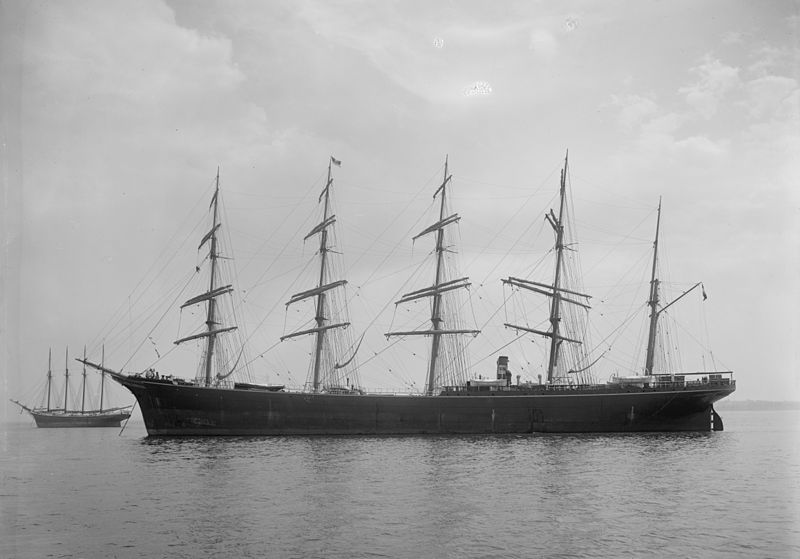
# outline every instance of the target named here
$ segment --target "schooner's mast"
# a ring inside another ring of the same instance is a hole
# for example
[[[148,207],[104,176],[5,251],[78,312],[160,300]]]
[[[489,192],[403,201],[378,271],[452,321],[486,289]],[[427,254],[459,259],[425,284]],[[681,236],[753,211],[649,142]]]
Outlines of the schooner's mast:
[[[549,285],[513,277],[501,281],[504,283],[552,297],[549,320],[552,328],[547,332],[513,324],[506,323],[505,326],[520,330],[551,338],[547,374],[547,384],[552,383],[557,365],[560,347],[564,341],[581,345],[582,341],[564,337],[561,333],[561,302],[574,304],[589,310],[589,305],[563,296],[567,294],[590,299],[590,296],[561,287],[562,277],[564,242],[564,219],[566,192],[566,180],[568,168],[568,151],[565,160],[564,167],[561,172],[559,195],[560,200],[558,217],[552,210],[544,216],[555,232],[556,240],[555,244],[556,260],[553,284]]]
[[[105,377],[105,370],[103,369],[104,365],[104,345],[102,346],[101,363],[101,377],[100,392],[100,396],[99,411],[102,412],[103,410],[104,385]]]
[[[330,320],[327,299],[327,292],[335,288],[346,285],[347,280],[339,280],[328,283],[328,252],[333,249],[328,245],[329,229],[336,221],[335,215],[330,215],[330,191],[333,183],[332,170],[332,165],[340,166],[341,162],[331,157],[329,161],[326,185],[318,200],[323,203],[323,220],[304,237],[304,241],[315,235],[320,233],[320,266],[317,287],[309,290],[292,295],[286,306],[311,297],[316,297],[315,328],[295,332],[281,337],[281,341],[290,338],[303,335],[316,334],[313,364],[312,391],[316,393],[320,391],[323,350],[327,331],[336,328],[346,328],[351,323],[345,322],[333,324],[325,324]]]
[[[68,385],[69,380],[68,357],[68,348],[66,348],[65,353],[65,388],[64,403],[64,412],[67,412],[69,388]]]
[[[646,352],[645,375],[651,375],[653,368],[655,349],[658,316],[660,313],[657,308],[659,301],[659,294],[658,287],[659,281],[656,277],[657,266],[658,244],[661,210],[661,200],[659,199],[656,230],[653,247],[653,257],[650,287],[650,294],[648,304],[651,310],[649,325],[647,349]]]
[[[51,397],[52,375],[51,361],[52,355],[52,351],[49,347],[48,358],[48,363],[47,386],[47,411],[51,411]]]
[[[445,218],[445,207],[447,186],[453,175],[448,175],[448,160],[446,156],[443,182],[433,195],[434,199],[441,193],[440,202],[439,221],[416,235],[413,240],[432,232],[436,232],[436,268],[434,284],[430,287],[404,294],[395,305],[424,297],[432,297],[431,324],[431,329],[422,331],[396,332],[387,333],[386,337],[400,335],[430,335],[432,339],[429,367],[425,389],[426,395],[433,395],[437,377],[437,368],[441,339],[442,335],[461,334],[478,334],[479,330],[471,330],[457,329],[447,330],[442,328],[442,293],[451,290],[469,287],[468,277],[443,282],[444,266],[444,253],[447,249],[444,245],[444,228],[448,225],[458,222],[460,218],[457,213]]]
[[[221,225],[219,221],[219,200],[220,184],[218,167],[215,182],[215,191],[211,203],[212,211],[212,228],[202,239],[198,249],[202,248],[206,242],[210,242],[209,254],[210,270],[209,291],[188,300],[182,305],[180,309],[205,301],[207,305],[206,331],[201,333],[182,338],[174,342],[176,345],[191,340],[202,338],[207,338],[207,345],[202,369],[204,373],[203,380],[205,386],[210,386],[212,382],[212,372],[216,338],[219,334],[235,330],[236,326],[218,328],[217,308],[216,301],[217,297],[229,293],[233,290],[233,285],[217,286],[217,261],[220,257],[217,251],[217,233]]]
[[[86,359],[86,347],[84,347],[83,363],[82,382],[81,408],[81,413],[85,413],[85,402],[86,380],[86,367],[85,363]]]

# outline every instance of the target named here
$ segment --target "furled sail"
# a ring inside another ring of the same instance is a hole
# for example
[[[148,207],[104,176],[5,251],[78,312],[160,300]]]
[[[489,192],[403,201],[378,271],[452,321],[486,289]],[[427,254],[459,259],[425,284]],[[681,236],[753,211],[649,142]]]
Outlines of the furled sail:
[[[305,300],[313,300],[315,307],[315,326],[294,331],[280,337],[281,341],[308,335],[314,335],[314,344],[307,385],[312,392],[323,392],[330,389],[338,391],[359,385],[355,355],[346,360],[342,359],[348,348],[353,346],[349,342],[347,310],[343,293],[347,281],[343,279],[330,279],[334,269],[331,260],[339,255],[332,248],[332,244],[336,217],[331,212],[331,193],[333,184],[332,165],[340,166],[341,162],[331,157],[328,168],[328,177],[318,201],[322,206],[322,219],[305,237],[304,241],[318,234],[321,242],[317,254],[319,261],[316,286],[294,294],[286,303],[286,307]]]
[[[210,206],[212,225],[199,244],[198,251],[208,245],[208,254],[206,259],[208,263],[208,282],[206,291],[190,298],[181,305],[180,309],[199,304],[206,304],[205,330],[179,338],[173,344],[178,345],[195,340],[203,340],[205,345],[204,353],[198,371],[197,380],[207,387],[230,375],[235,367],[228,362],[231,356],[239,351],[226,349],[226,344],[221,344],[219,336],[238,330],[236,325],[223,325],[228,319],[224,312],[224,296],[232,293],[234,289],[232,284],[223,284],[220,277],[221,273],[218,261],[223,258],[220,254],[220,241],[219,234],[221,227],[219,216],[220,191],[219,169],[215,179],[215,187]]]
[[[477,335],[479,330],[459,327],[459,318],[456,309],[461,305],[451,303],[447,298],[470,286],[468,278],[447,279],[444,274],[453,266],[445,266],[445,255],[446,251],[445,234],[447,227],[460,221],[458,214],[452,214],[446,217],[447,187],[452,177],[447,172],[448,163],[446,158],[443,181],[434,194],[434,198],[440,197],[439,220],[412,238],[414,240],[430,233],[437,233],[435,247],[436,269],[433,285],[404,294],[396,303],[397,305],[424,298],[431,298],[430,329],[424,329],[393,331],[386,333],[387,338],[393,336],[431,336],[431,346],[428,372],[425,388],[425,394],[433,396],[440,387],[450,385],[464,385],[468,368],[466,353],[458,335],[465,334]]]

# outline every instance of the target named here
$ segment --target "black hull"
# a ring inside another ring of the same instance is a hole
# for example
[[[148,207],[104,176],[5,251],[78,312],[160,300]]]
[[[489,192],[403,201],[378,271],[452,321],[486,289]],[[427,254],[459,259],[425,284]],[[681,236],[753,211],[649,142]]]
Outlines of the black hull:
[[[149,435],[187,436],[210,435],[365,435],[534,433],[711,431],[714,427],[712,403],[734,392],[735,384],[672,389],[596,387],[569,390],[512,390],[493,392],[456,392],[441,396],[305,393],[204,387],[114,374],[114,378],[132,392],[138,401]]]
[[[120,427],[122,422],[130,417],[130,412],[126,411],[103,412],[87,413],[61,413],[30,411],[38,428],[75,428],[98,427]]]

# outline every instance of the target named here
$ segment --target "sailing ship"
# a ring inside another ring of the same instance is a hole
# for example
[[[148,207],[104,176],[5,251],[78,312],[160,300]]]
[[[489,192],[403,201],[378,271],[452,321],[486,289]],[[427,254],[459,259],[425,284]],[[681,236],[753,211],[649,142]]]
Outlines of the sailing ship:
[[[450,434],[699,431],[722,430],[722,422],[712,405],[736,390],[732,372],[658,373],[653,369],[658,320],[666,309],[677,301],[661,304],[656,267],[660,206],[654,248],[649,302],[650,314],[645,374],[596,382],[585,366],[577,369],[569,363],[570,348],[580,347],[582,341],[566,327],[570,309],[589,309],[589,296],[566,285],[564,267],[568,247],[565,241],[567,159],[561,172],[558,213],[552,210],[545,217],[555,232],[555,265],[552,283],[537,282],[510,276],[502,282],[511,288],[550,297],[549,330],[507,323],[514,331],[550,338],[547,377],[536,382],[512,382],[508,356],[499,355],[495,378],[468,379],[466,372],[463,336],[478,335],[478,330],[464,327],[453,313],[459,307],[447,299],[469,287],[469,277],[448,278],[444,257],[452,251],[444,236],[461,218],[447,209],[451,177],[445,159],[444,176],[433,197],[439,201],[439,219],[413,238],[434,236],[435,275],[431,285],[405,294],[397,301],[398,305],[421,299],[430,300],[430,326],[416,330],[388,332],[386,336],[425,336],[430,338],[430,350],[424,390],[408,394],[366,392],[360,388],[355,357],[344,354],[353,346],[333,343],[334,333],[348,331],[349,320],[336,316],[331,303],[346,286],[346,279],[331,276],[328,257],[334,251],[328,241],[337,218],[328,209],[333,186],[332,167],[340,162],[330,158],[327,182],[318,200],[323,206],[322,220],[305,238],[319,237],[319,272],[316,286],[291,296],[287,306],[303,300],[315,302],[314,326],[287,334],[283,338],[314,336],[310,380],[302,390],[229,381],[233,368],[212,373],[217,338],[233,331],[236,326],[224,326],[216,313],[217,299],[232,292],[233,287],[216,281],[219,187],[219,173],[211,204],[212,223],[200,246],[208,245],[211,279],[208,290],[183,305],[206,305],[206,330],[176,341],[205,340],[201,372],[194,380],[148,373],[124,374],[84,359],[86,364],[105,372],[136,395],[149,435],[323,435],[356,434]]]
[[[59,407],[52,401],[53,389],[52,355],[49,351],[45,395],[45,402],[39,406],[29,407],[16,400],[10,400],[19,406],[21,410],[29,413],[34,419],[37,427],[46,428],[91,427],[120,427],[121,422],[129,418],[133,406],[113,407],[104,408],[105,386],[105,379],[106,373],[101,371],[99,405],[97,409],[87,409],[86,393],[87,389],[87,373],[85,364],[82,371],[80,408],[70,409],[69,394],[69,384],[70,376],[68,364],[70,359],[68,349],[65,353],[64,394],[63,407]]]

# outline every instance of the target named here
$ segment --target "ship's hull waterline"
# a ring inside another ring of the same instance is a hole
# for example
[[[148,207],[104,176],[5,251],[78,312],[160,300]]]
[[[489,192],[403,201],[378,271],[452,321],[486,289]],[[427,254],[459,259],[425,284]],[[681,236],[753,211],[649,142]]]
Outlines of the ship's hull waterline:
[[[529,392],[507,391],[433,396],[403,395],[309,393],[205,387],[115,375],[114,379],[127,387],[137,398],[149,435],[179,436],[334,435],[493,434],[511,433],[660,432],[721,430],[721,420],[713,410],[713,403],[734,391],[734,385],[719,385],[671,390],[640,388],[618,388]]]

